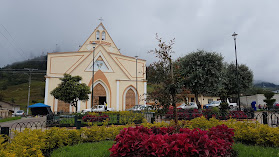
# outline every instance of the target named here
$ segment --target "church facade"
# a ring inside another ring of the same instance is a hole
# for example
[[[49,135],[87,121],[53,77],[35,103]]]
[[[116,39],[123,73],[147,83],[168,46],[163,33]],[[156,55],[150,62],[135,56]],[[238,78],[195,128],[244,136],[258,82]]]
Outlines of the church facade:
[[[77,107],[78,111],[91,108],[92,106],[106,103],[108,107],[112,108],[117,111],[122,111],[130,108],[137,104],[146,104],[147,83],[146,76],[146,61],[138,58],[122,55],[110,36],[102,23],[100,23],[89,37],[80,48],[77,52],[62,52],[48,53],[46,81],[45,90],[45,98],[44,103],[51,106],[52,111],[57,112],[74,112],[76,109],[68,104],[54,98],[50,93],[61,82],[59,78],[62,78],[64,73],[74,76],[80,75],[83,78],[81,82],[87,84],[93,92],[93,104],[91,104],[91,93],[89,96],[89,100],[85,101],[79,101]],[[93,57],[94,59],[94,76],[93,73]]]

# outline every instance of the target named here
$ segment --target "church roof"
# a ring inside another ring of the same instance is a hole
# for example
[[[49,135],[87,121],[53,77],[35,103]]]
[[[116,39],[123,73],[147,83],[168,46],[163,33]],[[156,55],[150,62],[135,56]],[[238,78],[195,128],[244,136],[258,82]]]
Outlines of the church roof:
[[[119,50],[114,42],[106,29],[102,23],[100,23],[94,30],[92,33],[83,44],[78,51],[92,51],[93,47],[97,45],[101,45],[106,46],[107,51],[110,52],[114,53],[121,54]],[[105,38],[103,41],[103,33],[105,33]]]
[[[94,65],[98,63],[102,69],[103,72],[114,72],[113,68],[107,60],[100,52],[107,54],[107,57],[111,58],[111,61],[118,66],[123,73],[130,79],[134,79],[136,76],[135,72],[136,58],[124,55],[122,55],[109,35],[102,23],[100,23],[80,48],[79,51],[71,52],[63,52],[47,53],[51,55],[49,55],[48,60],[49,64],[48,73],[51,74],[57,74],[59,75],[65,73],[71,73],[83,64],[85,60],[88,64],[84,70],[85,71],[91,71],[93,63],[94,62],[88,63],[86,59],[92,57],[93,48],[95,51],[95,63]],[[144,78],[145,68],[144,70],[146,60],[140,59],[139,58],[137,63],[139,71],[142,71],[142,77],[138,76],[138,78]],[[58,62],[63,62],[61,67],[60,64],[54,64]]]

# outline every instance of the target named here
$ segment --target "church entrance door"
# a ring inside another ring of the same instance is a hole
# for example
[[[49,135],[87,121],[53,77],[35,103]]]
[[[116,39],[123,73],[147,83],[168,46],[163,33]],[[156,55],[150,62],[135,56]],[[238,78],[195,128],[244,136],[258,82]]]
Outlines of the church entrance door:
[[[94,93],[93,104],[94,105],[104,105],[104,102],[108,103],[106,101],[106,91],[104,87],[99,83],[96,85],[95,85],[93,93]]]
[[[108,102],[106,102],[106,97],[100,96],[99,99],[99,104],[103,105]]]

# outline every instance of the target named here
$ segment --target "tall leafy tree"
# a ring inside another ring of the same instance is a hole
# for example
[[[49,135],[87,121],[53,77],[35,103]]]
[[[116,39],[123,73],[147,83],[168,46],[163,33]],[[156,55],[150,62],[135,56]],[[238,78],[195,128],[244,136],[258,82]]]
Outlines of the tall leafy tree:
[[[64,74],[64,77],[60,79],[62,81],[55,89],[51,91],[51,95],[52,95],[57,99],[65,102],[70,104],[76,108],[76,113],[77,111],[77,102],[80,100],[88,100],[89,98],[88,94],[91,94],[90,89],[85,83],[81,83],[79,82],[83,79],[79,76],[72,76],[69,74]]]
[[[195,95],[196,102],[199,108],[201,108],[200,102],[198,100],[198,95],[201,94],[210,94],[214,95],[218,93],[218,92],[221,88],[221,72],[223,68],[223,58],[220,54],[213,52],[207,52],[203,50],[198,50],[195,52],[193,52],[179,59],[178,60],[179,68],[179,72],[181,75],[184,81],[184,85]]]
[[[171,77],[170,74],[170,70],[169,63],[166,61],[164,61],[160,60],[160,61],[152,63],[148,66],[147,67],[147,77],[148,83],[155,84],[159,84],[169,77]]]
[[[238,82],[239,83],[237,86],[236,73],[236,67],[234,63],[230,63],[225,65],[224,79],[223,81],[225,82],[224,87],[225,88],[224,92],[226,92],[228,96],[230,96],[234,94],[237,94],[238,90],[239,87],[239,93],[244,93],[249,89],[252,87],[253,79],[253,73],[249,68],[249,67],[243,64],[239,65],[238,66],[238,75],[239,73]]]

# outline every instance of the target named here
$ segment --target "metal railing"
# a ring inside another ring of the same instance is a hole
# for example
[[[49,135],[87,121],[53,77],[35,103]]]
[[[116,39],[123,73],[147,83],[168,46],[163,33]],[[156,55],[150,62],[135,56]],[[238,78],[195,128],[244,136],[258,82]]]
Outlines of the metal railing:
[[[52,127],[64,127],[70,129],[78,129],[85,126],[97,124],[98,125],[103,125],[104,120],[108,119],[108,125],[112,124],[121,125],[132,123],[140,124],[144,118],[149,122],[153,123],[154,121],[159,122],[165,121],[169,121],[174,118],[172,113],[167,114],[157,115],[153,112],[134,112],[129,116],[124,116],[119,114],[115,114],[109,115],[108,113],[108,118],[101,117],[95,116],[90,119],[90,117],[86,120],[81,118],[76,115],[61,115],[57,115],[53,114],[47,116],[47,120],[40,121],[20,122],[15,123],[8,127],[1,127],[0,125],[1,134],[5,134],[13,138],[13,131],[21,132],[27,128],[32,129],[36,129],[47,130]],[[198,112],[186,113],[182,112],[178,112],[178,120],[190,120],[199,117],[203,116],[208,119],[214,117],[217,119],[222,120],[234,119],[244,121],[250,121],[259,122],[260,124],[264,124],[268,125],[272,127],[279,127],[279,112],[232,112],[224,113],[220,112],[216,113],[212,112],[206,113],[199,111]]]

